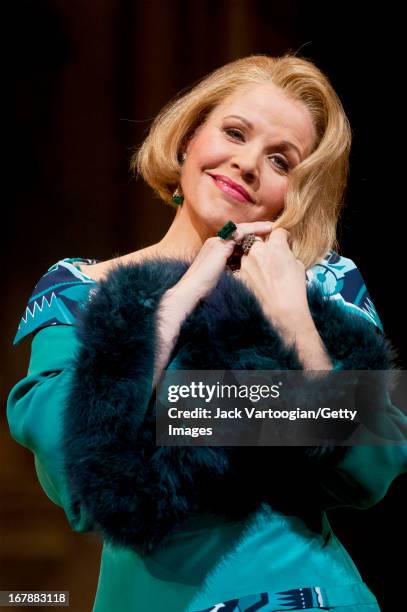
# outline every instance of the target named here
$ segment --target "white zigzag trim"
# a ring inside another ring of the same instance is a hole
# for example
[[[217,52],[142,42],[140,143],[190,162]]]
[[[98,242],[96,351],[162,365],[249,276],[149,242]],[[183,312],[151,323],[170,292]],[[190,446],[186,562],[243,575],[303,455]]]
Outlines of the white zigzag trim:
[[[56,294],[52,291],[51,297],[49,303],[45,295],[42,297],[41,306],[35,299],[32,313],[29,306],[26,307],[25,315],[22,316],[21,322],[27,325],[27,320],[30,315],[33,320],[36,315],[36,310],[42,313],[45,305],[49,308],[51,308],[53,302],[56,298]],[[20,325],[19,328],[20,330]]]

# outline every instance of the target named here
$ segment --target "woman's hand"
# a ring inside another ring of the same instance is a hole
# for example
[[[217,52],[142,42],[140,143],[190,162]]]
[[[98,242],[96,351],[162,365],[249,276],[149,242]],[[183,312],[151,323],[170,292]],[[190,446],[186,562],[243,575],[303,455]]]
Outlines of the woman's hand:
[[[269,234],[272,228],[272,222],[267,221],[236,224],[236,229],[232,238],[225,240],[217,236],[208,238],[205,242],[191,265],[187,271],[177,284],[172,289],[172,293],[184,296],[188,294],[193,300],[195,304],[201,299],[208,295],[216,285],[221,275],[225,270],[228,258],[232,255],[235,247],[248,234],[253,233],[259,236],[265,236]]]
[[[307,296],[305,267],[302,262],[295,257],[289,245],[289,232],[281,227],[270,232],[264,241],[256,240],[247,254],[242,256],[240,270],[234,275],[243,281],[253,292],[260,302],[265,312],[277,326],[288,330],[304,323],[304,317],[310,317]]]
[[[333,366],[316,328],[309,308],[307,296],[305,266],[294,255],[289,245],[289,232],[282,228],[274,229],[265,241],[256,240],[250,249],[248,254],[242,257],[240,271],[234,274],[239,278],[252,290],[258,299],[266,315],[270,318],[273,325],[277,328],[288,345],[294,344],[303,367],[307,370],[313,370],[315,375],[320,371],[331,370]]]

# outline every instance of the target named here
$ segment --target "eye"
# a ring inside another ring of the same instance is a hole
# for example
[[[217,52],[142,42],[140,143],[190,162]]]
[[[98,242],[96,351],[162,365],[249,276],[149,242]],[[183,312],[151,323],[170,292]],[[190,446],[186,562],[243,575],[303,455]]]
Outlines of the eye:
[[[288,171],[289,169],[289,165],[287,161],[283,157],[275,155],[270,155],[269,158],[276,158],[279,163],[279,168],[285,171]]]
[[[240,130],[233,128],[224,128],[224,130],[223,130],[227,135],[231,135],[234,138],[239,137],[237,138],[243,140],[244,138],[243,134]]]

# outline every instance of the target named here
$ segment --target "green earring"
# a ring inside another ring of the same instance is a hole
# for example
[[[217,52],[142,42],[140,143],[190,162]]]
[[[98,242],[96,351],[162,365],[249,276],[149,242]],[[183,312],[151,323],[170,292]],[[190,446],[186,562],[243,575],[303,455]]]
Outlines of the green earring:
[[[183,201],[184,201],[184,197],[182,193],[181,188],[179,185],[174,192],[172,196],[172,200],[177,206],[182,205]],[[183,152],[181,156],[181,163],[185,162],[186,156],[186,152]]]
[[[184,201],[184,197],[182,194],[180,187],[177,187],[173,194],[172,195],[172,200],[177,206],[182,205],[183,201]]]

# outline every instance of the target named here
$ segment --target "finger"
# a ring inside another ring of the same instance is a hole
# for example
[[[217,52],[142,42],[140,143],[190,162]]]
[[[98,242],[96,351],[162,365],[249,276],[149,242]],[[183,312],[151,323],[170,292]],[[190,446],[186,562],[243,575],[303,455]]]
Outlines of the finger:
[[[283,228],[278,228],[273,230],[273,232],[269,235],[268,240],[268,241],[272,241],[282,243],[288,243],[291,239],[291,233],[287,230]]]
[[[213,244],[215,248],[215,252],[218,252],[218,248],[222,252],[228,257],[232,256],[233,253],[236,247],[237,243],[234,237],[230,236],[226,239],[216,236],[207,240],[209,241],[213,240]]]
[[[272,230],[272,222],[254,222],[252,223],[246,223],[238,224],[237,227],[232,236],[235,241],[239,244],[243,239],[243,238],[249,234],[254,234],[266,237]]]
[[[246,233],[250,233],[263,234],[268,233],[273,230],[274,223],[270,221],[260,221],[256,222],[245,222],[237,224],[237,228],[241,230]]]

